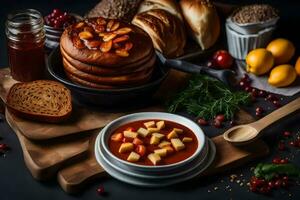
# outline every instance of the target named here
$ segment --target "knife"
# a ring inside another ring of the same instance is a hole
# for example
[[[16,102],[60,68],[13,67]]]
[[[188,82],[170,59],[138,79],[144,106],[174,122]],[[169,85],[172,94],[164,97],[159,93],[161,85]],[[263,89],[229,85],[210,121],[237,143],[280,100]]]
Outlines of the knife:
[[[173,59],[168,59],[161,53],[157,51],[156,52],[157,56],[164,66],[188,73],[197,74],[204,73],[215,78],[216,78],[229,86],[232,86],[233,84],[235,72],[231,70],[226,69],[218,70],[205,66],[197,65],[183,60]]]

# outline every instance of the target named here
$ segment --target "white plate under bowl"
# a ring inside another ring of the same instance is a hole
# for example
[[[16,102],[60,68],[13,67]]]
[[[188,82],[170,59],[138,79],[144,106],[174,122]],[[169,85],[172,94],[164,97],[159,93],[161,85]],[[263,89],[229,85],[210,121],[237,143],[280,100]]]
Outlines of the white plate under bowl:
[[[157,171],[161,172],[165,171],[169,171],[185,165],[193,160],[200,155],[204,148],[205,142],[205,136],[201,128],[194,122],[187,118],[174,114],[167,113],[161,112],[140,112],[142,113],[137,113],[124,116],[117,119],[111,122],[106,126],[102,129],[100,137],[100,144],[107,155],[111,158],[119,162],[121,167],[123,165],[129,167],[133,170],[138,171],[148,171],[152,172]],[[198,146],[196,150],[193,155],[186,159],[182,161],[172,164],[167,165],[149,166],[142,165],[129,162],[121,159],[111,153],[108,146],[108,142],[112,133],[118,128],[123,125],[127,124],[131,122],[143,120],[151,120],[153,119],[160,120],[164,120],[173,122],[178,123],[190,129],[194,133],[196,137],[198,142]]]
[[[123,182],[143,187],[162,187],[171,185],[189,180],[198,176],[206,170],[213,163],[216,153],[216,149],[214,143],[209,139],[208,138],[209,150],[208,155],[203,163],[199,165],[191,171],[180,176],[174,177],[175,178],[161,179],[162,178],[150,179],[140,178],[132,176],[127,175],[117,170],[112,167],[107,163],[106,162],[100,154],[97,149],[97,147],[95,144],[95,156],[98,163],[103,167],[105,171],[113,177]]]
[[[120,172],[126,175],[140,178],[151,179],[156,179],[158,178],[163,179],[170,178],[174,178],[185,174],[197,167],[205,161],[208,155],[209,149],[209,147],[208,140],[206,140],[204,149],[203,150],[199,156],[197,157],[191,162],[176,169],[168,171],[168,173],[160,172],[153,173],[145,172],[144,173],[137,171],[132,170],[130,167],[120,165],[118,161],[115,160],[110,158],[101,147],[99,140],[100,133],[97,138],[95,144],[95,153],[98,153],[104,161],[105,162],[111,167]]]

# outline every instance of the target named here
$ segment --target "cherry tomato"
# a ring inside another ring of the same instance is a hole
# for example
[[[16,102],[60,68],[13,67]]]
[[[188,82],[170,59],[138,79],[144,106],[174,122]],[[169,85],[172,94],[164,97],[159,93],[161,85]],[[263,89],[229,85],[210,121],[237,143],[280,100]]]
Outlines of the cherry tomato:
[[[143,143],[143,141],[138,138],[134,138],[133,143],[133,144],[138,145],[144,144]]]
[[[143,145],[137,145],[136,151],[140,156],[144,156],[146,152],[146,147]]]
[[[231,68],[231,67],[233,63],[233,59],[231,55],[225,50],[220,50],[216,52],[215,53],[213,56],[214,63],[218,66],[215,66],[223,69],[227,69]]]

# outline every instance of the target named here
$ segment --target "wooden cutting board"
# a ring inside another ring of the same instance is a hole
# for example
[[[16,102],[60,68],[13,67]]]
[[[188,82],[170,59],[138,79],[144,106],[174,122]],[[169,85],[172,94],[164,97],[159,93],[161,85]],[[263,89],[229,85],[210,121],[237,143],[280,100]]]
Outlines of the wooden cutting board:
[[[103,127],[111,121],[121,116],[128,114],[137,112],[158,111],[164,111],[164,107],[160,105],[156,105],[145,108],[139,109],[134,109],[127,111],[122,111],[114,112],[106,110],[96,109],[89,109],[77,106],[73,106],[73,112],[71,118],[65,122],[60,124],[54,124],[37,122],[24,119],[11,114],[11,119],[14,121],[15,125],[25,137],[31,140],[45,140],[69,135],[74,134],[80,132],[91,130]],[[157,93],[156,98],[162,99],[167,97],[174,93],[177,89],[183,86],[186,79],[180,77],[187,76],[185,73],[174,71],[172,71],[166,81],[167,83],[162,85],[161,89]],[[6,99],[6,96],[11,86],[17,82],[10,77],[8,68],[0,70],[0,97],[5,103]],[[170,85],[173,88],[170,90]],[[170,91],[173,91],[171,94]]]
[[[257,142],[243,148],[234,146],[230,144],[224,140],[222,135],[212,138],[212,140],[215,143],[217,151],[215,160],[211,167],[203,175],[209,175],[217,173],[223,172],[234,167],[237,167],[256,158],[264,156],[269,153],[269,148],[263,141],[259,140]],[[105,171],[96,161],[94,153],[94,149],[95,135],[91,137],[91,138],[88,156],[87,158],[77,163],[67,167],[59,171],[58,176],[58,182],[65,192],[70,193],[76,193],[82,190],[86,184],[95,179],[104,176],[108,174]]]
[[[58,140],[53,140],[42,143],[37,143],[30,140],[23,136],[8,112],[6,112],[6,119],[8,123],[13,130],[16,134],[18,138],[22,148],[24,160],[27,167],[31,173],[34,178],[38,180],[43,180],[55,177],[59,169],[63,168],[65,166],[81,159],[85,159],[88,153],[90,136],[92,133],[79,134],[75,137],[61,138]]]

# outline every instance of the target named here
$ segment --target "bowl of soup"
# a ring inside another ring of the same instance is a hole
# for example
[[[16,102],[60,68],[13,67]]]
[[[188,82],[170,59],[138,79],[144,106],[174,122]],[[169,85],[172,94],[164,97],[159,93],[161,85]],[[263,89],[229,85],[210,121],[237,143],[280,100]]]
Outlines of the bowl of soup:
[[[208,150],[206,138],[202,130],[196,123],[185,117],[173,114],[160,112],[144,112],[127,115],[119,118],[113,121],[103,128],[100,135],[98,136],[99,140],[96,144],[95,150],[101,153],[112,167],[116,166],[116,168],[135,173],[146,173],[152,175],[164,173],[176,173],[180,171],[184,168],[191,168],[191,166],[196,166],[195,163],[199,164],[204,160]]]

